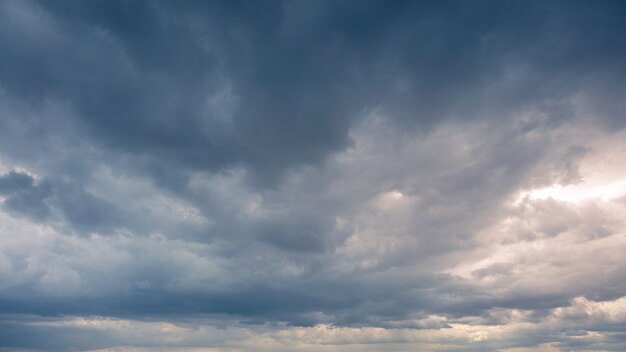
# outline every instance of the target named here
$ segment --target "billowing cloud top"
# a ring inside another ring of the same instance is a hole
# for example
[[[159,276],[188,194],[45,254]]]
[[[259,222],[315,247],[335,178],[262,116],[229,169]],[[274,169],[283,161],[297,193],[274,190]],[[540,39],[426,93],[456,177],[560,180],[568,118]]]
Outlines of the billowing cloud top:
[[[626,351],[626,4],[618,1],[340,1],[8,1],[0,1],[0,350],[91,351],[131,350],[136,351]]]

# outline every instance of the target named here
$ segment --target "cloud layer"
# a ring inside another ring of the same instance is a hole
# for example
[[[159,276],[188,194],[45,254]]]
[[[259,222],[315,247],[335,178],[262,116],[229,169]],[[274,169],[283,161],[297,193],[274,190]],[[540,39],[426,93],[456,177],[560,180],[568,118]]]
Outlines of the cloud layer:
[[[626,6],[617,2],[455,2],[243,2],[7,1],[0,3],[0,283],[0,349],[68,351],[144,350],[227,351],[621,351],[626,347],[626,147]]]

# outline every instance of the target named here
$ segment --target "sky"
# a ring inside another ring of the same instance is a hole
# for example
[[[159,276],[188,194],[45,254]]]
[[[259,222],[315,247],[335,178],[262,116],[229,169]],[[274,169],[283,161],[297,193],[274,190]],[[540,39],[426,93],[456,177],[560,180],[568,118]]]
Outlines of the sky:
[[[70,1],[0,0],[0,351],[162,351],[207,352],[494,351],[499,352],[626,351],[626,3],[618,0],[570,1],[329,1],[324,0],[252,1]]]

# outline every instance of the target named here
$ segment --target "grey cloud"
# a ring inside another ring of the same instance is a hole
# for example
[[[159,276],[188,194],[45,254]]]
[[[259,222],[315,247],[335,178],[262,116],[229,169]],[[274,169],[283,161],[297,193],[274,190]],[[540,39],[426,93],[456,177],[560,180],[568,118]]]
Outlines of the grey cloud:
[[[55,206],[62,211],[64,216],[74,229],[80,232],[95,232],[108,233],[114,230],[118,227],[128,226],[128,219],[125,218],[120,209],[116,206],[79,188],[66,185],[60,183],[55,190],[56,195]]]
[[[568,203],[558,199],[523,198],[513,204],[519,192],[548,186],[584,184],[588,170],[581,167],[604,141],[623,134],[625,109],[618,93],[624,89],[625,7],[617,2],[370,2],[221,2],[27,1],[0,3],[0,167],[29,170],[0,176],[3,211],[0,215],[0,314],[47,316],[93,316],[173,321],[182,316],[227,316],[259,329],[331,326],[452,331],[455,325],[477,320],[492,326],[512,326],[516,310],[529,311],[531,324],[540,324],[556,309],[569,306],[572,299],[612,300],[623,296],[623,205],[616,200]],[[597,322],[524,332],[504,340],[477,341],[465,350],[492,350],[561,342],[560,348],[584,348],[572,342],[577,333],[620,327]],[[0,339],[16,347],[44,348],[40,340],[23,342],[27,330],[40,337],[53,329],[59,340],[47,347],[58,351],[112,346],[84,341],[103,335],[3,321]]]
[[[0,194],[11,194],[17,191],[29,188],[33,186],[34,180],[30,175],[23,173],[17,172],[13,170],[6,174],[0,177]]]
[[[47,201],[51,194],[51,189],[49,184],[44,181],[35,184],[34,179],[29,174],[12,171],[0,177],[0,193],[9,196],[3,201],[3,206],[10,211],[40,220],[44,219],[49,215],[50,211]]]
[[[180,7],[158,2],[121,3],[97,2],[5,5],[5,33],[15,33],[3,39],[10,55],[4,55],[3,85],[8,93],[24,99],[51,99],[69,101],[80,117],[78,124],[108,148],[191,170],[218,170],[242,163],[254,170],[258,181],[269,185],[289,167],[323,160],[328,154],[349,147],[348,128],[364,109],[380,107],[393,117],[421,127],[433,126],[449,117],[464,119],[493,115],[506,116],[531,106],[546,109],[545,104],[564,104],[573,95],[587,96],[586,86],[603,89],[607,66],[613,75],[623,73],[616,64],[621,56],[620,19],[608,2],[593,6],[583,29],[570,23],[585,4],[577,3],[564,10],[556,3],[529,7],[507,1],[486,6],[487,13],[473,12],[469,4],[371,4],[347,3],[336,8],[321,3],[310,14],[305,3],[245,5],[237,3],[190,3]],[[232,91],[232,115],[224,120],[207,102],[229,86]],[[36,13],[37,28],[27,28],[32,17],[9,16],[11,11]],[[584,86],[578,77],[581,71],[585,73]],[[48,44],[21,45],[46,40]]]
[[[70,226],[67,230],[82,233],[88,233],[95,232],[106,233],[125,228],[141,232],[146,230],[141,221],[134,221],[122,214],[119,207],[86,191],[82,188],[59,180],[54,180],[45,179],[36,181],[29,174],[12,171],[0,177],[0,194],[7,196],[3,203],[4,208],[11,212],[25,216],[38,221],[57,221],[59,217],[68,222]]]

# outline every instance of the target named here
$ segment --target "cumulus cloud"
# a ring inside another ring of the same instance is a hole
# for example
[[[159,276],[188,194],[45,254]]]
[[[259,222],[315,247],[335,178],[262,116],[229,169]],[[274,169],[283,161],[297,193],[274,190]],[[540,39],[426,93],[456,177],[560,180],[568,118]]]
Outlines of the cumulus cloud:
[[[456,351],[508,351],[623,350],[626,212],[625,106],[619,93],[626,87],[624,6],[614,2],[437,2],[234,2],[8,1],[0,4],[0,241],[0,348],[34,350],[147,350],[294,351],[433,350]]]

